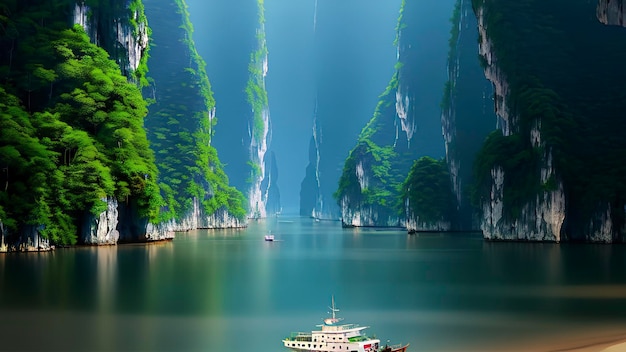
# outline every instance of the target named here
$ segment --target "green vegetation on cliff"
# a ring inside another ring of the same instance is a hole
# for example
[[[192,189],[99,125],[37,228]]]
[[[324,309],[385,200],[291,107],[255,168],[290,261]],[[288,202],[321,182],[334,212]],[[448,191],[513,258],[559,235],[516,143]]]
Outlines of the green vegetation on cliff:
[[[451,26],[449,42],[448,60],[449,70],[451,74],[456,74],[455,70],[450,70],[450,66],[457,62],[458,54],[458,42],[460,33],[461,9],[462,0],[457,0],[452,17],[450,19]],[[454,94],[456,89],[455,85],[456,81],[456,77],[454,77],[449,74],[448,80],[445,84],[444,88],[444,92],[441,104],[442,110],[446,111],[450,108],[452,101],[452,97]]]
[[[393,136],[387,135],[395,129],[389,127],[389,116],[394,117],[396,112],[395,101],[395,93],[398,88],[398,72],[396,71],[389,84],[380,98],[373,117],[361,132],[356,146],[350,153],[345,162],[338,188],[334,195],[339,202],[346,195],[352,207],[367,206],[379,206],[387,209],[387,213],[394,216],[398,215],[396,209],[397,205],[400,201],[398,191],[405,178],[405,173],[409,167],[399,156],[404,153],[395,150],[394,146],[385,143],[377,144],[375,139],[393,140]],[[357,166],[364,172],[363,177],[367,178],[367,188],[361,189],[357,174]]]
[[[0,8],[0,20],[5,33],[0,39],[0,112],[3,126],[0,132],[0,185],[0,208],[4,214],[1,220],[15,234],[25,225],[37,225],[41,234],[57,244],[73,244],[76,240],[77,230],[85,209],[96,215],[106,208],[103,199],[114,196],[122,202],[131,201],[138,204],[140,215],[155,221],[162,201],[157,183],[157,169],[143,127],[143,117],[147,114],[146,104],[136,86],[128,82],[117,64],[109,58],[107,52],[92,43],[79,25],[69,29],[65,2],[11,2]]]
[[[408,201],[408,216],[414,218],[419,219],[420,224],[436,224],[442,221],[449,221],[451,215],[454,211],[455,205],[454,196],[451,191],[450,178],[446,161],[444,159],[436,160],[430,157],[423,157],[415,161],[406,179],[402,185],[402,197],[405,202]]]
[[[474,167],[477,175],[476,184],[479,191],[473,194],[473,201],[476,206],[480,205],[478,196],[491,191],[491,169],[496,165],[507,175],[504,179],[503,202],[507,205],[504,216],[509,219],[513,219],[520,215],[522,206],[541,190],[541,185],[537,175],[540,171],[540,148],[532,148],[529,143],[522,139],[519,135],[503,136],[501,131],[497,130],[489,135],[477,157]]]
[[[599,212],[604,213],[608,203],[613,210],[614,229],[620,229],[624,222],[623,212],[626,195],[626,180],[623,176],[626,172],[626,140],[622,137],[626,126],[623,114],[626,109],[624,94],[626,48],[623,44],[626,34],[623,28],[604,26],[595,17],[597,2],[586,2],[526,0],[514,1],[472,0],[475,12],[482,15],[500,79],[508,86],[509,93],[506,98],[511,136],[493,135],[480,153],[476,169],[478,199],[489,198],[489,187],[479,181],[488,178],[491,168],[500,166],[506,169],[505,182],[512,182],[518,190],[504,200],[506,213],[515,217],[516,208],[533,199],[541,189],[554,187],[550,182],[542,187],[537,157],[551,155],[555,175],[563,181],[567,203],[565,232],[569,238],[584,238],[589,223]],[[539,149],[530,143],[531,134],[540,131],[541,143]],[[520,184],[506,178],[518,178],[519,174],[535,180]]]
[[[96,44],[106,50],[114,61],[121,65],[123,74],[143,88],[149,84],[147,63],[149,48],[146,43],[135,43],[135,45],[146,45],[140,54],[141,56],[137,68],[129,67],[129,50],[136,49],[125,47],[134,44],[127,38],[120,37],[125,26],[129,25],[132,30],[130,34],[136,42],[149,38],[151,31],[144,10],[144,3],[140,0],[116,1],[85,0],[83,4],[87,6],[87,20],[90,24],[90,34],[92,41],[97,38]],[[73,10],[73,5],[78,2],[75,0],[53,0],[57,7],[63,4]],[[115,28],[114,23],[121,23],[120,27]]]
[[[340,205],[343,201],[347,207],[353,209],[369,207],[378,207],[379,215],[391,217],[398,217],[402,212],[398,208],[400,200],[398,191],[411,164],[403,163],[399,155],[407,153],[396,149],[393,144],[395,140],[395,128],[391,127],[396,117],[396,93],[398,89],[400,70],[404,68],[402,62],[397,62],[395,66],[395,72],[385,90],[380,96],[372,118],[362,130],[356,145],[351,151],[344,164],[343,170],[339,180],[338,188],[333,195]],[[404,10],[406,5],[403,0],[400,10],[396,30],[396,38],[393,46],[400,46],[399,40],[402,30],[406,27]]]
[[[128,4],[128,11],[130,11],[129,21],[133,28],[133,35],[138,36],[143,27],[146,32],[146,36],[151,37],[151,29],[148,25],[147,17],[146,17],[143,4],[141,0],[131,0]],[[130,73],[133,78],[141,87],[145,87],[149,85],[148,71],[149,45],[143,53],[140,60],[137,68]]]
[[[345,162],[338,189],[334,195],[342,208],[344,220],[349,222],[354,214],[371,214],[354,222],[361,223],[372,221],[368,225],[375,226],[399,225],[406,214],[403,204],[402,185],[405,181],[415,159],[425,155],[436,155],[438,150],[443,151],[441,140],[436,137],[441,131],[440,114],[439,107],[432,103],[428,93],[434,85],[441,87],[445,79],[443,70],[440,76],[431,73],[438,69],[432,64],[433,58],[421,50],[431,39],[424,35],[425,29],[421,27],[423,20],[420,4],[412,1],[403,1],[401,7],[396,29],[397,33],[395,43],[399,54],[394,73],[385,90],[380,96],[373,116],[361,132],[356,145],[351,151]],[[447,26],[438,27],[447,30]]]
[[[257,47],[250,55],[250,62],[248,68],[249,77],[245,88],[246,100],[250,105],[252,112],[251,130],[252,132],[252,140],[261,145],[267,128],[263,114],[267,111],[269,102],[267,92],[265,86],[265,73],[268,50],[266,44],[265,31],[264,0],[257,0],[258,16],[258,27],[256,31]],[[264,176],[260,174],[261,166],[257,163],[249,160],[247,164],[251,167],[250,177],[246,181],[250,183],[260,177]]]
[[[157,101],[149,107],[150,113],[146,120],[150,141],[156,153],[156,159],[160,174],[160,185],[163,190],[167,205],[161,216],[161,220],[183,217],[191,211],[193,198],[200,200],[207,216],[219,210],[225,210],[239,219],[244,219],[246,214],[244,207],[245,200],[242,194],[230,185],[214,147],[210,144],[217,119],[213,116],[215,103],[206,71],[204,60],[199,56],[192,38],[193,30],[185,2],[181,0],[161,2],[167,5],[152,6],[147,10],[154,28],[153,35],[154,46],[151,55],[155,62],[152,66],[151,76],[156,82],[153,93]],[[170,16],[175,12],[179,16]]]

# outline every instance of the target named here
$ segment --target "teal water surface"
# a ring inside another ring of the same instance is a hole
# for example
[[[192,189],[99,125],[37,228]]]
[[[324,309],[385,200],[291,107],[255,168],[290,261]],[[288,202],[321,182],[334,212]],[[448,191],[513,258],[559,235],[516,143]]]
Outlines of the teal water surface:
[[[283,351],[281,339],[292,332],[312,330],[326,315],[333,294],[344,321],[369,326],[368,333],[391,343],[411,343],[411,351],[527,350],[551,350],[556,340],[560,347],[593,337],[609,338],[619,335],[626,322],[626,255],[624,246],[485,242],[478,234],[436,234],[412,236],[401,230],[342,229],[338,222],[317,222],[304,218],[274,218],[252,223],[244,230],[202,230],[177,234],[175,241],[157,244],[58,249],[50,253],[0,254],[0,350],[64,350]],[[274,232],[277,242],[264,242],[263,235]]]

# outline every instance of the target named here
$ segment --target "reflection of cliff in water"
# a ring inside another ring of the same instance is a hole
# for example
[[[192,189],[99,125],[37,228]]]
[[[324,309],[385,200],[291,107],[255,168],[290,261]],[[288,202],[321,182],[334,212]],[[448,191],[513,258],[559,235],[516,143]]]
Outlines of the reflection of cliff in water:
[[[238,342],[242,350],[251,351],[260,346],[281,346],[280,338],[292,331],[304,331],[325,315],[329,295],[334,294],[345,320],[371,326],[373,332],[393,342],[406,343],[428,351],[473,350],[548,350],[593,344],[609,335],[618,339],[625,329],[626,293],[626,253],[617,246],[578,246],[548,243],[485,242],[479,234],[407,235],[403,230],[363,228],[343,229],[338,222],[286,217],[279,220],[251,222],[247,229],[189,231],[178,235],[173,241],[160,244],[60,249],[46,254],[0,256],[0,315],[12,322],[3,329],[4,349],[59,350],[156,350],[228,350],[244,330],[249,338]],[[281,241],[265,242],[262,237],[271,231]],[[89,327],[68,336],[67,326]],[[34,329],[38,330],[38,339],[27,338]],[[388,289],[376,289],[394,287],[392,298]]]

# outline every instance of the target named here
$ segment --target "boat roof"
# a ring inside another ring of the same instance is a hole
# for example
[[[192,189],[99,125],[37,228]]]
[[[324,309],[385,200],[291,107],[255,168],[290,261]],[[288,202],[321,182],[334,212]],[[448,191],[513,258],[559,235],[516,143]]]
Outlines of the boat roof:
[[[320,324],[322,325],[317,325],[317,327],[321,327],[321,332],[325,332],[338,333],[354,331],[359,331],[369,328],[366,326],[360,326],[356,324],[348,324],[334,325]]]
[[[327,318],[323,320],[323,323],[315,326],[322,329],[316,331],[312,331],[313,334],[326,333],[338,334],[342,333],[353,332],[358,332],[366,329],[370,327],[366,326],[360,326],[357,324],[348,324],[350,323],[338,324],[344,319],[336,317],[336,313],[340,311],[335,306],[334,297],[333,295],[330,309],[331,317]]]

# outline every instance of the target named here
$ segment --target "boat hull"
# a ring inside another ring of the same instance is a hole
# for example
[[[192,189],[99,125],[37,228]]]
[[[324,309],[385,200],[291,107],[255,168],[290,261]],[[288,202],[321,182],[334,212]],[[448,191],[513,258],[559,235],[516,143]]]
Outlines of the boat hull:
[[[390,346],[386,346],[381,349],[380,352],[406,352],[408,348],[409,344],[405,344],[407,345]]]

